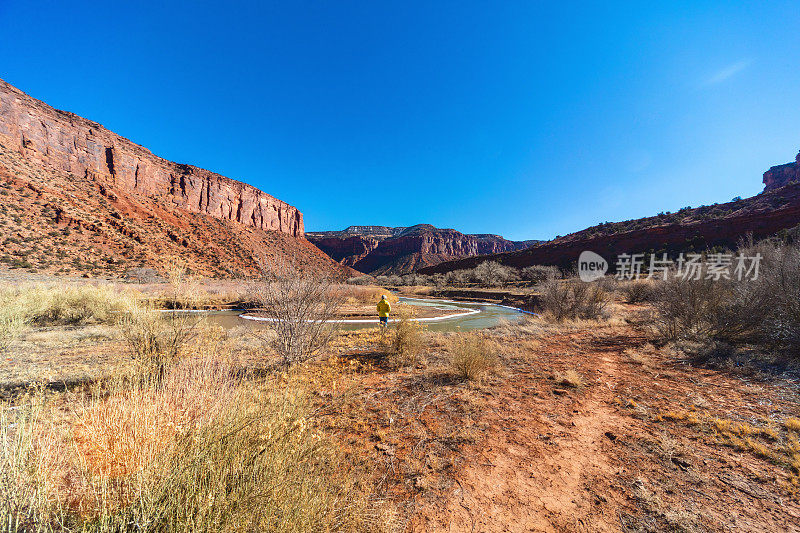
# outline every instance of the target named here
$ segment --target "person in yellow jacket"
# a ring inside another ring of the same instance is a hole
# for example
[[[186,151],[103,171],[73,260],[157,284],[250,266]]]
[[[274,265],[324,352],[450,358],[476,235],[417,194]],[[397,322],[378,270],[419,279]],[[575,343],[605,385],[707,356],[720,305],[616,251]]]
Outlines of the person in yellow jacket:
[[[377,304],[377,310],[379,317],[380,325],[384,327],[388,326],[388,319],[391,308],[390,304],[385,295],[381,295],[381,300]]]

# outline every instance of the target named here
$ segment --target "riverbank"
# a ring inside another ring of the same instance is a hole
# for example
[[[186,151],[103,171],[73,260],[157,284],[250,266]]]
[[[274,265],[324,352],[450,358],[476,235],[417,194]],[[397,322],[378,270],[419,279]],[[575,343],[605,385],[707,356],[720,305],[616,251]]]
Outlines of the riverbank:
[[[538,308],[540,301],[539,294],[532,289],[514,288],[464,288],[448,287],[442,288],[414,286],[401,286],[392,288],[392,290],[403,296],[446,299],[464,302],[485,302],[512,307],[532,312]]]

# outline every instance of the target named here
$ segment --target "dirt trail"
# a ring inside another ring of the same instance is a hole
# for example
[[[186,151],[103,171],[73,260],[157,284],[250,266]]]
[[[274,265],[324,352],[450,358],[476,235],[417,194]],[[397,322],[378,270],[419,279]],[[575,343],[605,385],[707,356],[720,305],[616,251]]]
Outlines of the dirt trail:
[[[617,363],[618,352],[609,350],[594,360],[595,368],[582,368],[582,374],[593,377],[582,390],[545,389],[532,379],[539,374],[518,361],[510,371],[516,376],[514,385],[491,398],[492,420],[483,440],[461,473],[450,500],[415,526],[418,531],[613,531],[619,529],[607,524],[617,524],[615,506],[604,493],[603,488],[616,471],[606,455],[626,420],[618,415],[610,403],[618,383]]]

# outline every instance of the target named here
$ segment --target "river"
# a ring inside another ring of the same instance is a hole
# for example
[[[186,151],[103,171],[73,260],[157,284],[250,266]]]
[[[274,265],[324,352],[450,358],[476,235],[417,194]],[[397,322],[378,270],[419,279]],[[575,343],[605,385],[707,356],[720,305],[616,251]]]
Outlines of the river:
[[[447,310],[467,310],[471,312],[450,317],[431,319],[422,319],[428,329],[432,331],[467,331],[492,327],[504,322],[513,322],[522,320],[526,314],[522,311],[505,306],[487,303],[476,303],[429,299],[400,297],[400,301],[413,306],[427,306]],[[211,311],[203,313],[209,322],[220,325],[226,329],[230,329],[236,326],[267,327],[268,323],[240,317],[244,312],[240,310],[227,310],[225,311]],[[373,321],[350,323],[338,323],[339,327],[344,330],[354,330],[374,327],[378,325],[377,315]]]

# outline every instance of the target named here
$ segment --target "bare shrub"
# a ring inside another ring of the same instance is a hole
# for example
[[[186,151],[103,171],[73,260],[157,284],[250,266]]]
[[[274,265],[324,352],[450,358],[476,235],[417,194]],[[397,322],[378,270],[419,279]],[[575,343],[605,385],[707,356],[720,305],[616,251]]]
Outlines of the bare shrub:
[[[334,322],[343,302],[343,294],[337,291],[332,278],[324,274],[315,274],[308,271],[301,271],[291,266],[282,266],[276,273],[264,275],[261,281],[253,285],[252,291],[254,297],[260,304],[266,317],[270,320],[274,335],[261,335],[262,342],[276,352],[287,366],[307,361],[318,355],[330,342],[335,332]]]
[[[415,364],[425,344],[424,325],[418,321],[413,320],[413,315],[409,312],[405,311],[401,313],[392,341],[392,355],[399,364],[404,365]]]
[[[796,244],[787,245],[763,242],[757,245],[746,248],[743,253],[748,256],[753,256],[757,253],[762,255],[760,274],[757,280],[746,282],[748,290],[740,290],[747,299],[742,299],[741,303],[748,306],[750,313],[759,315],[753,318],[760,318],[759,341],[770,349],[783,351],[796,354],[800,347],[800,246]]]
[[[353,285],[370,285],[375,283],[375,278],[369,275],[363,275],[361,276],[352,277],[347,279],[347,283]]]
[[[654,295],[654,282],[646,280],[631,280],[631,281],[620,283],[616,289],[621,292],[626,302],[632,304],[650,301]]]
[[[539,283],[551,279],[555,279],[561,276],[558,268],[554,266],[534,265],[533,265],[522,268],[520,274],[521,279],[534,283]]]
[[[487,287],[501,286],[508,282],[518,278],[515,269],[503,265],[494,261],[484,261],[477,266],[472,272],[473,279],[477,282]]]
[[[697,340],[709,339],[714,342],[734,345],[751,344],[773,351],[793,354],[800,346],[800,249],[796,246],[765,241],[758,244],[740,248],[740,253],[750,257],[760,254],[762,258],[758,277],[754,279],[743,276],[741,280],[734,276],[729,279],[685,279],[674,276],[657,284],[653,299],[655,311],[654,324],[658,333],[668,340],[684,339]]]
[[[154,309],[152,303],[143,303],[134,301],[128,302],[128,309],[118,317],[118,326],[132,356],[138,363],[145,376],[150,375],[163,377],[168,366],[177,360],[184,346],[195,337],[199,319],[191,313],[181,310],[193,307],[196,293],[195,289],[187,278],[185,264],[174,262],[169,265],[168,274],[171,285],[168,310]]]
[[[448,349],[450,356],[450,364],[456,375],[462,379],[472,381],[478,380],[491,371],[495,367],[497,360],[498,346],[494,341],[476,333],[467,333],[454,336],[449,340]]]
[[[546,317],[559,322],[570,319],[595,319],[603,317],[608,301],[607,295],[600,285],[582,282],[574,279],[561,281],[556,279],[550,279],[541,285],[540,306],[543,313]]]
[[[388,275],[387,278],[386,284],[393,286],[397,286],[402,284],[403,282],[402,278],[400,276],[396,275]]]
[[[472,278],[472,274],[471,270],[457,270],[446,273],[446,282],[454,286],[466,286],[470,284]]]

